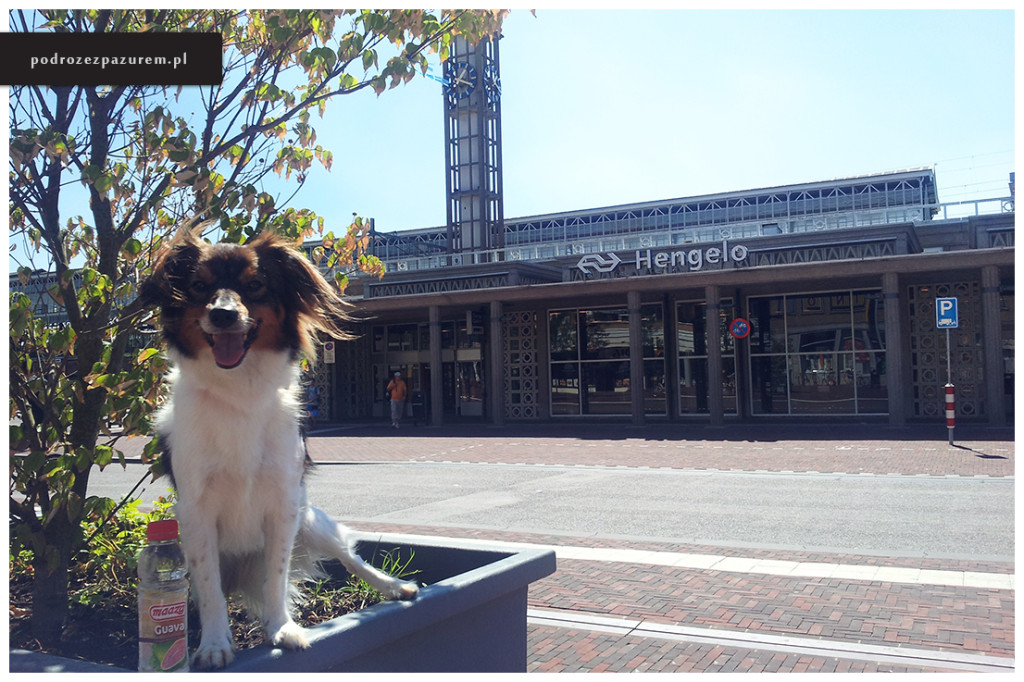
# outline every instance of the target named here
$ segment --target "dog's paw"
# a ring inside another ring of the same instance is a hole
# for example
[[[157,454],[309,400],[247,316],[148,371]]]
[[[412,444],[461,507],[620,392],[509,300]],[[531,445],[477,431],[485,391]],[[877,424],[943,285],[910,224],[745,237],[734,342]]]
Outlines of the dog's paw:
[[[305,630],[294,622],[288,622],[272,633],[268,633],[274,646],[292,649],[308,649],[310,645],[305,635]]]
[[[209,670],[223,668],[232,662],[234,658],[234,653],[229,639],[228,641],[216,642],[202,641],[199,646],[192,659],[192,668],[202,670]]]
[[[388,598],[406,601],[415,599],[418,595],[419,587],[415,582],[407,582],[404,581],[395,583],[388,591]]]

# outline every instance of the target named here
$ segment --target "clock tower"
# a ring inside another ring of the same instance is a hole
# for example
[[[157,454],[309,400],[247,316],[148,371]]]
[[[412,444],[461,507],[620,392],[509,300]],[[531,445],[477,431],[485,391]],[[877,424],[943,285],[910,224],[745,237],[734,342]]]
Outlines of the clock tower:
[[[498,43],[501,34],[496,34],[473,46],[459,36],[454,39],[448,59],[444,62],[445,90],[445,120],[447,212],[447,244],[450,262],[456,264],[488,262],[500,259],[500,254],[490,251],[503,248],[503,220],[499,59]]]

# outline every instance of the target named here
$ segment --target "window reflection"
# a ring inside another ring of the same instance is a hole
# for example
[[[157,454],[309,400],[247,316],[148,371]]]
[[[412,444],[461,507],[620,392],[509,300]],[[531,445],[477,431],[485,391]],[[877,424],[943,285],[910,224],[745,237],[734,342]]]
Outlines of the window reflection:
[[[710,382],[708,362],[707,305],[703,302],[682,302],[677,304],[676,337],[677,344],[679,389],[678,406],[680,415],[708,414]],[[720,303],[718,323],[713,333],[721,349],[722,375],[717,379],[722,386],[723,410],[725,414],[735,414],[737,410],[736,394],[735,347],[729,328],[736,315],[732,300],[726,299]]]
[[[628,415],[632,413],[629,310],[624,307],[557,310],[549,312],[549,333],[551,378],[551,415]],[[665,336],[663,307],[659,304],[643,304],[640,313],[644,384],[642,388],[645,414],[665,415],[667,411],[665,380]]]
[[[751,327],[751,364],[752,410],[754,414],[885,414],[888,409],[883,298],[878,290],[850,290],[846,291],[750,298],[749,303]]]

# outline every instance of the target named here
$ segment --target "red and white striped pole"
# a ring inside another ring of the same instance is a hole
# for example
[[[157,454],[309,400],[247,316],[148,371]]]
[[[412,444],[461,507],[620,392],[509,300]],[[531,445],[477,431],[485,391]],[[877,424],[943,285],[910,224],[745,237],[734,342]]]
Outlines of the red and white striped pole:
[[[954,388],[953,384],[949,383],[945,385],[945,400],[946,422],[948,430],[949,440],[949,445],[953,445],[953,435],[955,424],[955,405]]]

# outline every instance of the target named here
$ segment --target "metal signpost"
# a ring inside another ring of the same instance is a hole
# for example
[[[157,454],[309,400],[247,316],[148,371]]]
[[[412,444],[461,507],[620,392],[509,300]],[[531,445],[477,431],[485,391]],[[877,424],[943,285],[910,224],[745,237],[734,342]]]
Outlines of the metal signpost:
[[[935,307],[936,313],[936,324],[937,328],[946,330],[947,370],[947,383],[945,387],[945,397],[946,419],[950,445],[953,445],[953,432],[955,425],[955,413],[954,390],[951,373],[951,360],[950,329],[958,328],[958,302],[956,297],[949,298],[937,298]]]

